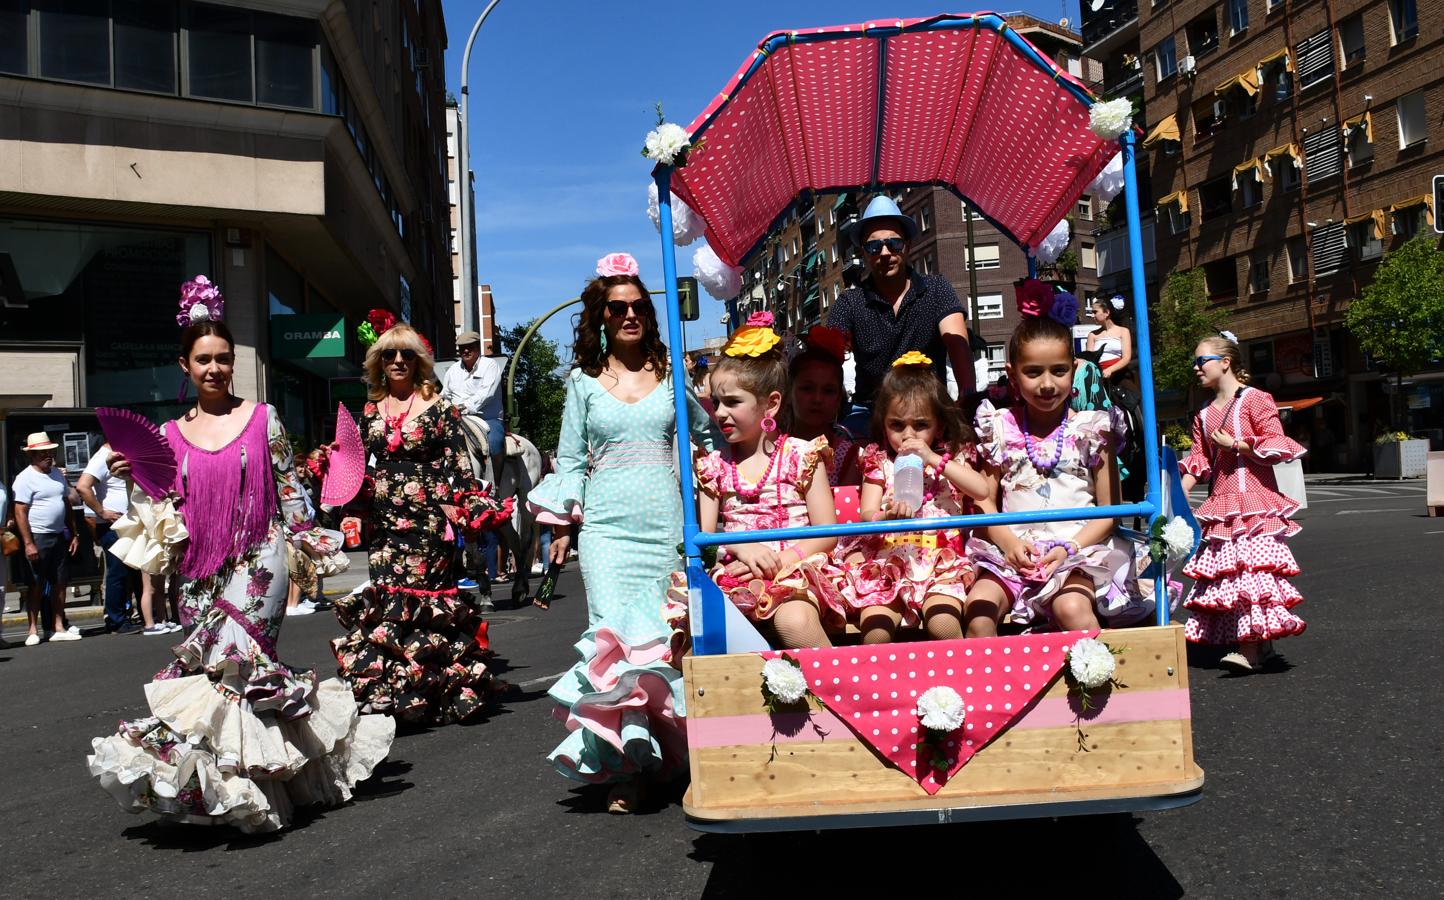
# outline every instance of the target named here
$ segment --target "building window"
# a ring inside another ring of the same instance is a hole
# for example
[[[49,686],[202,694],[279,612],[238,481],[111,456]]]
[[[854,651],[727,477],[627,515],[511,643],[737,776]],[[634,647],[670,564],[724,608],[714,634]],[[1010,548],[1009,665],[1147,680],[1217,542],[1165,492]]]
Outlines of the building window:
[[[1248,0],[1228,0],[1228,14],[1231,36],[1237,35],[1246,30],[1249,24],[1248,7]]]
[[[1180,209],[1179,204],[1175,203],[1167,206],[1171,234],[1178,234],[1187,232],[1191,226],[1191,213],[1185,209]]]
[[[1269,286],[1270,262],[1267,256],[1251,258],[1249,274],[1249,286],[1251,294],[1267,293]]]
[[[314,24],[310,20],[256,13],[254,19],[257,101],[262,104],[310,109],[315,107],[314,89],[314,50],[317,40]]]
[[[993,319],[1002,319],[1004,315],[1003,298],[1002,294],[980,294],[977,298],[977,316],[978,320]]]
[[[989,383],[996,383],[1006,371],[1006,345],[1001,343],[988,344],[985,353],[985,358],[988,373],[987,377]]]
[[[1324,82],[1332,77],[1334,70],[1334,51],[1330,32],[1325,30],[1303,40],[1297,46],[1297,64],[1300,90],[1305,90],[1314,85]]]
[[[1271,63],[1263,69],[1263,80],[1261,86],[1261,90],[1271,85],[1272,89],[1271,94],[1275,103],[1287,102],[1291,97],[1293,92],[1293,75],[1283,59]]]
[[[1233,258],[1229,258],[1204,264],[1204,270],[1207,293],[1210,299],[1221,299],[1238,297],[1238,275],[1237,266]]]
[[[1287,154],[1278,158],[1275,163],[1276,171],[1276,183],[1281,190],[1287,192],[1299,190],[1301,180],[1300,171],[1293,158]]]
[[[1089,221],[1093,219],[1091,199],[1087,196],[1079,197],[1075,207],[1076,218],[1083,221]]]
[[[976,221],[982,221],[984,217],[977,209],[970,207],[965,201],[961,203],[962,215],[966,218]]]
[[[925,204],[918,209],[918,224],[920,233],[925,233],[930,230],[932,213],[930,204]]]
[[[1407,240],[1425,232],[1430,227],[1427,218],[1428,206],[1421,202],[1406,208],[1396,209],[1394,213],[1394,234]]]
[[[1358,260],[1362,262],[1379,258],[1383,251],[1383,244],[1381,239],[1377,236],[1375,222],[1371,219],[1350,225],[1349,242],[1354,249]]]
[[[830,249],[830,262],[834,264],[838,262],[839,256],[839,251],[838,244],[835,240]]]
[[[115,87],[172,94],[177,92],[176,39],[175,7],[167,3],[156,3],[151,0],[113,0],[112,8],[115,57]]]
[[[1357,14],[1340,22],[1338,29],[1342,67],[1346,69],[1352,65],[1365,59],[1365,38],[1362,14]]]
[[[42,77],[96,84],[110,84],[110,58],[108,0],[50,0],[36,8],[40,21],[40,73]]]
[[[999,268],[1000,264],[999,248],[998,244],[979,244],[974,246],[972,260],[973,268],[978,270]],[[965,249],[965,260],[969,257]]]
[[[1175,36],[1170,35],[1158,43],[1154,50],[1157,78],[1161,82],[1177,73],[1176,42]]]
[[[1418,33],[1418,21],[1416,0],[1390,0],[1389,5],[1391,20],[1391,31],[1392,45],[1413,39]]]
[[[195,4],[190,9],[188,28],[189,93],[198,97],[249,102],[253,99],[251,60],[250,12],[246,10],[200,4]]]
[[[0,72],[18,74],[24,74],[28,71],[27,46],[27,0],[0,0]]]
[[[1369,133],[1372,128],[1361,120],[1347,131],[1346,144],[1349,164],[1351,168],[1363,165],[1371,161],[1374,155],[1373,144]]]
[[[1218,22],[1215,14],[1211,8],[1208,12],[1188,24],[1186,30],[1190,53],[1196,57],[1201,57],[1217,49],[1219,44]]]
[[[1086,270],[1097,272],[1097,256],[1094,244],[1084,242],[1080,244],[1080,267]]]
[[[1235,180],[1240,196],[1241,208],[1248,209],[1261,204],[1263,197],[1262,187],[1257,168],[1252,168],[1236,174]]]
[[[1423,90],[1398,99],[1396,106],[1401,148],[1407,148],[1423,142],[1427,139],[1425,112],[1425,96]]]
[[[1224,100],[1209,96],[1196,102],[1192,108],[1192,114],[1196,141],[1204,140],[1212,137],[1215,132],[1221,128],[1226,117],[1226,104]]]
[[[1296,236],[1288,239],[1286,246],[1290,268],[1290,283],[1302,282],[1307,278],[1308,266],[1306,242],[1302,236]]]
[[[1200,221],[1205,222],[1230,214],[1233,210],[1232,203],[1232,190],[1229,177],[1221,177],[1205,183],[1199,187],[1200,202],[1202,211]]]

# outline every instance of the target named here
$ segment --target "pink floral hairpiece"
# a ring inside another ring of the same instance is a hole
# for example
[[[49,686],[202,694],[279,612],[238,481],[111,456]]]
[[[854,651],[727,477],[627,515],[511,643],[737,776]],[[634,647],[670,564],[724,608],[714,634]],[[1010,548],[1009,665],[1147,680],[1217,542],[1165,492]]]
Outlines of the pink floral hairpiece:
[[[765,311],[759,311],[751,314],[746,322],[747,326],[768,327],[774,326],[775,318],[771,312]]]
[[[184,327],[204,321],[222,321],[224,309],[224,298],[220,290],[204,275],[198,275],[181,286],[180,312],[176,315],[178,324]]]
[[[620,276],[629,276],[636,277],[639,273],[639,267],[634,257],[624,252],[610,253],[597,261],[596,274],[601,277]]]

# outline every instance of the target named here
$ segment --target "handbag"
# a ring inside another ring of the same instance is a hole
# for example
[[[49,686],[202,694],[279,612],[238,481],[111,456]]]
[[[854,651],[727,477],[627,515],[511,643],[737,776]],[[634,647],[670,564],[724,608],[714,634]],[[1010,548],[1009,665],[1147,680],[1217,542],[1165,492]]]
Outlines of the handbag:
[[[9,556],[19,551],[21,546],[21,542],[16,534],[9,530],[0,531],[0,548],[5,556]]]

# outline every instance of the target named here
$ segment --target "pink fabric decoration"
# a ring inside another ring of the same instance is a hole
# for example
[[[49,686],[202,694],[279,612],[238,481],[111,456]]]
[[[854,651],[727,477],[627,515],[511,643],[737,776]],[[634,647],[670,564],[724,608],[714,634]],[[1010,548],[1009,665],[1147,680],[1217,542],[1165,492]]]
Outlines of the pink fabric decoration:
[[[328,453],[326,473],[322,483],[321,503],[337,507],[343,506],[352,500],[360,490],[365,475],[365,456],[358,426],[343,404],[338,404],[335,433],[336,447]]]
[[[177,316],[177,323],[184,328],[198,321],[222,321],[224,309],[224,298],[219,289],[203,275],[198,275],[181,286],[180,310]]]
[[[1043,315],[1053,307],[1053,289],[1047,283],[1037,279],[1026,279],[1015,287],[1017,307],[1021,317],[1037,317]]]
[[[832,488],[838,524],[847,524],[861,521],[860,506],[860,488],[856,486],[840,486]]]
[[[1033,706],[1066,667],[1065,651],[1082,637],[1097,637],[1097,630],[993,638],[784,651],[800,663],[811,693],[884,759],[916,781],[929,795],[934,794],[968,761]],[[915,711],[918,696],[939,684],[951,687],[962,697],[967,711],[963,726],[943,739],[940,747],[948,754],[943,770],[934,769],[922,739],[925,735]],[[780,650],[761,654],[768,658],[780,655]],[[1097,693],[1094,702],[1105,702]]]
[[[602,277],[617,276],[638,276],[639,268],[636,261],[630,254],[619,252],[609,254],[598,260],[596,268],[597,275]]]
[[[746,323],[748,326],[761,327],[771,327],[775,321],[775,317],[771,312],[765,311],[759,311],[751,314]]]

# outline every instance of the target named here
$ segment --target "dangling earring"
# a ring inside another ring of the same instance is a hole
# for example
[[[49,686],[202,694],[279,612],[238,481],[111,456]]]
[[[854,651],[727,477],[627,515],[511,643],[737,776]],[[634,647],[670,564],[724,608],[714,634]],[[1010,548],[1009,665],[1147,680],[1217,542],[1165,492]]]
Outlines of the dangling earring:
[[[762,429],[765,433],[770,434],[777,430],[777,423],[774,417],[768,415],[763,418],[760,424]]]
[[[608,348],[608,342],[605,330],[605,328],[599,329],[599,339],[601,351],[606,354]]]
[[[1077,387],[1072,388],[1070,396],[1075,399],[1079,394],[1079,391]]]

